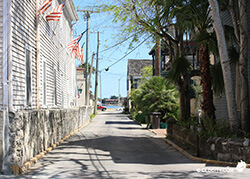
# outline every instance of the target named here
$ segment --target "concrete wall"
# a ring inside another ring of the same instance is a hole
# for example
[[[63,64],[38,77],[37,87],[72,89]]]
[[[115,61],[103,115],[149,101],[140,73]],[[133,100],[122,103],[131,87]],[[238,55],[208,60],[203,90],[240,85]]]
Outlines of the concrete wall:
[[[63,109],[35,110],[25,111],[18,111],[14,116],[9,115],[9,128],[6,136],[3,137],[0,141],[5,140],[6,146],[8,144],[7,151],[3,151],[6,155],[1,156],[1,149],[4,147],[0,146],[0,156],[2,157],[2,165],[4,173],[9,173],[12,166],[17,166],[21,167],[24,163],[53,145],[72,132],[89,122],[92,111],[92,107],[79,107],[81,108]],[[5,127],[2,124],[1,127]]]

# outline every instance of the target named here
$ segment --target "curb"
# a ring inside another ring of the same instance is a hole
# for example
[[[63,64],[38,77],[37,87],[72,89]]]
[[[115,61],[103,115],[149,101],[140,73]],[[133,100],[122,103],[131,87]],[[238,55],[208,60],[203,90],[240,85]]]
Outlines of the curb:
[[[237,163],[232,162],[228,162],[213,160],[206,159],[193,156],[184,150],[174,143],[168,139],[164,138],[166,139],[163,139],[165,142],[174,148],[182,154],[188,158],[194,161],[202,162],[208,164],[212,164],[222,166],[227,166],[236,167],[237,165]],[[246,168],[250,168],[250,164],[246,164]]]
[[[40,159],[46,154],[54,149],[64,141],[77,132],[91,123],[90,120],[89,122],[85,124],[79,128],[67,135],[58,142],[54,144],[50,145],[52,146],[48,148],[44,151],[40,153],[34,157],[27,161],[20,167],[17,165],[13,165],[11,166],[11,170],[14,175],[17,175],[24,172],[30,168],[30,167],[34,166],[39,159]]]

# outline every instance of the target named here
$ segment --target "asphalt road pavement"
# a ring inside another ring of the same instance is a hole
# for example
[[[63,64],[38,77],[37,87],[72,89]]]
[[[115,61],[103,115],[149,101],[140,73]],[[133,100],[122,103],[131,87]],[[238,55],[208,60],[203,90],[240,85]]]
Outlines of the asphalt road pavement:
[[[147,178],[172,178],[176,179],[197,178],[249,178],[250,173],[250,169],[245,169],[241,172],[237,171],[235,167],[226,167],[207,165],[203,163],[198,163],[190,160],[165,143],[163,139],[158,137],[153,133],[137,124],[125,115],[115,111],[111,112],[100,112],[94,120],[87,126],[76,133],[52,151],[44,156],[33,168],[17,178],[95,178],[93,179],[102,178],[124,178],[129,179],[140,178],[138,179]]]

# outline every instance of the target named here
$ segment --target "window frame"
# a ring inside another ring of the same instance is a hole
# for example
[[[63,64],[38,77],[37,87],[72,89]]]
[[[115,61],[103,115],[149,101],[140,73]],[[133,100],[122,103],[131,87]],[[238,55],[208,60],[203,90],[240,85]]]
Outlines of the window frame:
[[[48,103],[47,98],[47,64],[45,58],[46,57],[43,57],[42,66],[42,102],[43,106],[47,106],[47,101]]]
[[[33,85],[32,80],[33,80],[32,75],[32,50],[30,46],[31,45],[26,44],[25,47],[25,107],[27,108],[31,108],[32,106],[32,92],[33,94],[32,85]],[[28,54],[27,53],[29,50],[29,63],[30,79],[27,78],[27,68],[28,70],[27,63],[28,63],[27,60],[28,60],[27,57]],[[29,95],[28,92],[28,84],[27,80],[29,81],[30,85],[30,93]],[[30,102],[28,98],[28,97],[28,94],[30,98]]]

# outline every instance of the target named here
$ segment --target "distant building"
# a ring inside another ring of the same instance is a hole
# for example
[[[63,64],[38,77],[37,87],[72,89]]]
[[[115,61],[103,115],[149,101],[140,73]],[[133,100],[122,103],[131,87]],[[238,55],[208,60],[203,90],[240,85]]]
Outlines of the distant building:
[[[85,104],[85,79],[84,75],[85,71],[85,68],[77,67],[76,69],[77,81],[78,97],[78,105],[80,106],[84,106]]]
[[[133,82],[134,87],[134,89],[137,89],[139,87],[141,80],[142,75],[141,72],[142,69],[147,66],[151,66],[153,62],[152,60],[144,59],[139,60],[135,59],[130,59],[128,60],[127,73],[127,93],[128,99],[131,92],[131,82]],[[130,107],[130,101],[128,105],[129,109]],[[133,78],[133,81],[132,80]]]
[[[195,55],[199,53],[198,52],[197,43],[192,41],[184,41],[184,45],[186,50],[186,57],[187,59],[190,63],[192,68],[195,69],[199,68],[199,55]],[[168,72],[170,69],[170,62],[171,60],[169,56],[169,48],[165,47],[167,46],[163,44],[161,48],[161,53],[160,68],[160,72],[161,76],[165,76]],[[155,50],[155,45],[148,54],[152,56],[153,73],[153,77],[155,74],[156,57]],[[174,52],[174,49],[171,50]]]

